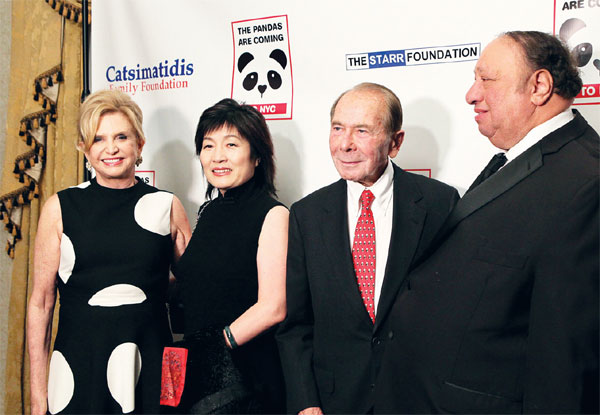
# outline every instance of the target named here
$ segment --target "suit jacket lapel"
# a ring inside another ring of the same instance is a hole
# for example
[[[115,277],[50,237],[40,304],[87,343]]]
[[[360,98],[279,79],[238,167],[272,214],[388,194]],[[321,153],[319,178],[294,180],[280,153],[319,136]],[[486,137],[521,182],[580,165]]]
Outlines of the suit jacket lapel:
[[[414,263],[412,269],[416,268],[429,257],[460,222],[467,217],[513,187],[543,165],[543,156],[559,151],[564,145],[585,133],[589,125],[577,110],[573,110],[575,118],[564,126],[552,132],[542,139],[479,186],[463,196],[459,201],[430,245],[429,249],[420,256],[419,260]]]
[[[412,181],[410,175],[394,165],[393,214],[392,231],[384,280],[378,304],[374,330],[376,330],[387,315],[406,276],[407,270],[415,254],[418,245],[425,220],[426,210],[417,204],[422,197],[421,192]]]
[[[443,228],[445,231],[454,228],[459,222],[507,191],[513,187],[529,175],[542,166],[542,153],[538,145],[532,147],[520,156],[468,193],[459,201],[447,220]]]
[[[463,197],[457,204],[439,233],[436,242],[441,242],[450,231],[461,221],[514,186],[543,165],[543,156],[560,150],[566,144],[582,134],[589,125],[577,110],[573,110],[575,118],[565,125],[549,134],[499,171]]]
[[[339,180],[328,196],[324,203],[320,226],[322,240],[334,274],[333,279],[341,295],[347,297],[345,302],[356,314],[358,318],[370,319],[360,296],[355,276],[349,237],[347,210],[347,190],[345,180]],[[332,289],[336,289],[335,285]]]

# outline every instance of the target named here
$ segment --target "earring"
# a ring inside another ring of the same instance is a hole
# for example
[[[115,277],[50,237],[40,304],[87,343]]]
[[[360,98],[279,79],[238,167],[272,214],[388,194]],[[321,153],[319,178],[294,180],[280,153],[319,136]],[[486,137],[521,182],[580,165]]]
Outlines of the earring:
[[[136,166],[140,166],[143,160],[142,156],[138,156],[135,162],[135,164]]]
[[[85,166],[86,170],[91,173],[92,171],[92,167],[91,163],[87,160],[86,159]]]

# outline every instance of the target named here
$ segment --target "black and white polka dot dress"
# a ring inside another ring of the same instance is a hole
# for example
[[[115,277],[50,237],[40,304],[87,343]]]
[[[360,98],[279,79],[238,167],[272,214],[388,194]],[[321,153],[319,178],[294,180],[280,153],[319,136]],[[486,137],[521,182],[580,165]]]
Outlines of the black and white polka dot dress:
[[[163,346],[171,340],[165,307],[169,270],[173,250],[170,232],[170,213],[173,195],[147,185],[140,180],[132,187],[125,189],[114,189],[102,187],[94,180],[59,192],[63,226],[58,282],[60,307],[58,331],[50,363],[48,387],[49,413],[159,413],[161,363]]]

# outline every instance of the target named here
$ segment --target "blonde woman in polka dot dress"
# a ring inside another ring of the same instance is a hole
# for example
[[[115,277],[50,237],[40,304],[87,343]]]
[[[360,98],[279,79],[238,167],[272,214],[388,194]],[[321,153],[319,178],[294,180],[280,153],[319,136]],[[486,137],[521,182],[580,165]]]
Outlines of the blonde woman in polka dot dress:
[[[183,253],[191,232],[183,207],[175,196],[148,185],[135,176],[135,168],[140,162],[145,139],[142,129],[142,112],[129,96],[118,91],[98,91],[88,97],[81,107],[79,148],[97,175],[92,180],[59,192],[48,199],[41,212],[35,244],[33,289],[29,303],[27,329],[31,376],[31,411],[33,415],[51,413],[159,413],[162,348],[171,340],[165,305],[170,266]],[[58,290],[60,294],[59,327],[53,350],[50,355],[52,317]]]

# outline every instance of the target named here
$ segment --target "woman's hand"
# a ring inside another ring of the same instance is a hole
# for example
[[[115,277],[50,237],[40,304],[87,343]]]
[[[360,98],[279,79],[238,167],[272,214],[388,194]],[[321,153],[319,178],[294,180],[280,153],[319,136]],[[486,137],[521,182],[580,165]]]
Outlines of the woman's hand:
[[[39,396],[34,397],[32,393],[31,400],[31,415],[46,415],[48,412],[47,401],[46,397],[43,398]]]
[[[286,315],[286,265],[289,212],[284,206],[276,206],[269,211],[265,218],[259,238],[259,243],[257,255],[258,285],[258,301],[233,322],[230,326],[230,330],[237,344],[241,345],[283,320]]]
[[[47,368],[51,337],[52,320],[56,297],[57,274],[60,261],[60,243],[62,235],[62,220],[58,196],[56,194],[49,198],[41,211],[34,248],[33,287],[28,306],[27,323],[27,340],[29,353],[30,365],[31,407],[32,414],[45,414],[47,410]]]

